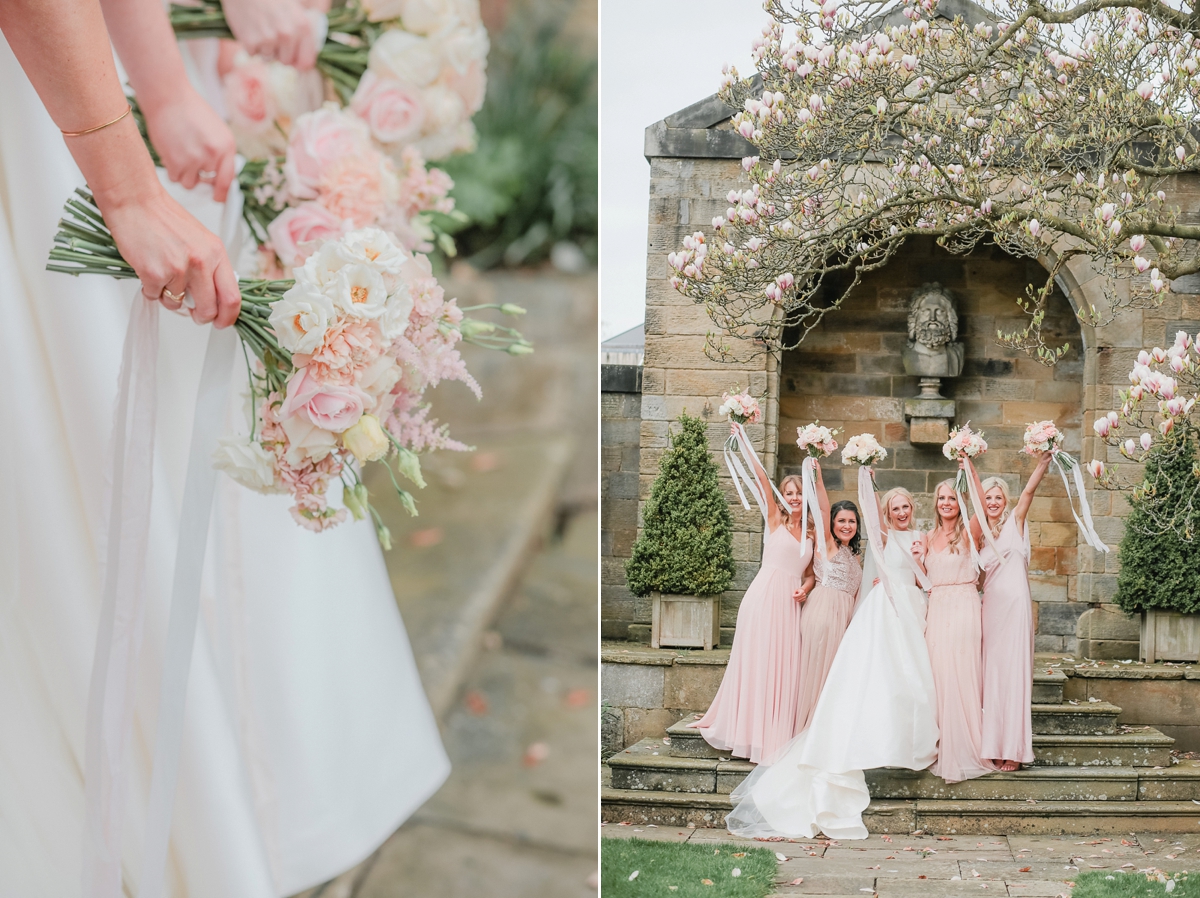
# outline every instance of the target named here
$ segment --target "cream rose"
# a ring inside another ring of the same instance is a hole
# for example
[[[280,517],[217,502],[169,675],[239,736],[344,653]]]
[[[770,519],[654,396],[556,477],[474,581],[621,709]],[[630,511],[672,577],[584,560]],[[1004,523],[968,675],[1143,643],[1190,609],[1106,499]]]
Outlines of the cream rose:
[[[391,392],[402,377],[402,368],[391,356],[382,355],[363,370],[358,385],[372,400],[373,404],[369,409],[370,413],[378,416],[383,414],[392,403]]]
[[[280,420],[280,424],[288,438],[289,446],[286,456],[287,463],[294,467],[299,467],[307,461],[321,461],[337,446],[337,435],[315,425],[305,416],[297,415]]]
[[[342,434],[342,443],[355,457],[360,462],[376,461],[384,457],[391,445],[377,418],[369,414],[363,414],[357,422]]]
[[[404,28],[411,32],[422,35],[430,35],[454,25],[459,20],[456,0],[402,0],[400,17]]]
[[[442,67],[442,59],[439,47],[432,40],[401,30],[388,30],[383,33],[371,48],[369,55],[369,69],[382,77],[390,77],[414,87],[423,87],[431,84],[437,79]]]
[[[411,89],[398,80],[380,77],[369,70],[364,75],[351,101],[351,109],[368,124],[375,139],[385,144],[410,143],[420,137],[425,119],[425,111],[419,92]]]

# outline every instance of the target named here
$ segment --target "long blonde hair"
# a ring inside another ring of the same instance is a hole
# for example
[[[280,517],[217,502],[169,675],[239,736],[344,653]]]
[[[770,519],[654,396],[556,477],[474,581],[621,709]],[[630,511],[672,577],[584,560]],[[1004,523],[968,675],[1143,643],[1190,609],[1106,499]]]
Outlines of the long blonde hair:
[[[895,487],[885,492],[881,498],[881,504],[883,511],[883,515],[889,526],[893,523],[891,518],[890,503],[897,496],[902,496],[907,498],[912,508],[912,512],[910,512],[910,527],[912,522],[912,514],[915,513],[915,502],[911,493],[903,487]]]
[[[803,480],[801,475],[791,474],[786,476],[780,481],[778,489],[781,495],[785,493],[787,485],[793,482],[797,484],[798,489],[803,493]],[[786,503],[780,504],[781,510],[785,517],[790,517],[792,510]]]
[[[937,483],[934,493],[935,531],[941,528],[941,517],[937,509],[937,503],[938,495],[943,487],[947,488],[956,499],[957,518],[953,534],[947,545],[948,550],[957,555],[966,538],[966,528],[960,508],[957,504],[957,495],[954,490],[954,480],[947,479]]]
[[[1005,505],[1004,510],[995,524],[988,524],[993,536],[998,537],[1003,526],[1011,512],[1010,507],[1011,499],[1006,482],[1000,478],[994,476],[988,478],[981,483],[982,491],[981,500],[992,488],[999,488],[1004,498]]]

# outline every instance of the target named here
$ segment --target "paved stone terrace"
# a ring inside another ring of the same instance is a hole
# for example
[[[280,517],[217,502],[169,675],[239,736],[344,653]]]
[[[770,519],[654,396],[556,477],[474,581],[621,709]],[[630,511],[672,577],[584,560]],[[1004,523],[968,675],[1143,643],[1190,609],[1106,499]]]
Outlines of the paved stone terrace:
[[[1089,870],[1133,871],[1157,869],[1174,872],[1200,866],[1200,834],[1133,833],[1110,836],[990,836],[872,835],[864,840],[843,841],[820,839],[769,842],[736,838],[722,829],[604,824],[601,831],[602,838],[640,838],[658,841],[744,845],[774,849],[779,859],[774,897],[806,895],[893,898],[957,898],[964,895],[1047,898],[1070,895],[1076,876]]]

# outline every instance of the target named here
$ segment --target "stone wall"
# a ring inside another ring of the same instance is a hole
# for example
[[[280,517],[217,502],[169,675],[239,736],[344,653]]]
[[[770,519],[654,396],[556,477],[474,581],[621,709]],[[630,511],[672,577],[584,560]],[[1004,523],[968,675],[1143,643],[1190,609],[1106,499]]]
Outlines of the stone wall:
[[[964,260],[916,243],[870,290],[860,291],[853,302],[865,304],[828,320],[823,336],[782,360],[760,354],[741,364],[717,363],[704,355],[705,335],[715,327],[701,308],[669,287],[666,254],[681,248],[683,237],[697,230],[711,233],[711,218],[725,213],[727,192],[750,185],[739,159],[753,150],[728,127],[728,109],[712,96],[647,128],[645,153],[651,164],[646,307],[646,336],[638,503],[647,500],[671,422],[683,409],[710,421],[710,447],[717,452],[728,431],[714,414],[722,392],[736,385],[766,396],[764,422],[748,430],[768,470],[775,473],[777,448],[783,445],[782,466],[798,464],[790,451],[796,422],[802,418],[873,423],[897,452],[882,483],[906,480],[923,492],[944,473],[941,457],[905,444],[896,410],[916,386],[898,374],[902,332],[899,283],[881,283],[902,274],[906,288],[939,279],[959,296],[968,369],[947,395],[958,401],[958,420],[976,423],[997,446],[979,465],[987,473],[1002,472],[1023,482],[1031,466],[1016,455],[1023,426],[1034,418],[1053,415],[1068,427],[1068,447],[1085,459],[1121,462],[1120,454],[1098,442],[1090,422],[1114,407],[1140,348],[1170,344],[1176,329],[1200,330],[1200,294],[1171,294],[1155,309],[1124,309],[1111,324],[1094,329],[1071,320],[1067,308],[1105,307],[1105,281],[1083,260],[1071,260],[1059,277],[1066,301],[1055,304],[1051,326],[1073,350],[1056,369],[1045,369],[1032,359],[1001,350],[991,339],[995,328],[1018,325],[1022,317],[1015,303],[1029,278],[1041,283],[1042,271],[1054,263],[1053,250],[1032,271],[1022,262],[982,253]],[[1035,549],[1033,564],[1039,649],[1057,651],[1076,650],[1076,622],[1084,608],[1114,601],[1118,559],[1079,545],[1062,489],[1052,471],[1031,517]],[[722,480],[734,514],[736,581],[722,601],[723,642],[730,640],[740,597],[756,571],[761,552],[761,518],[757,509],[743,510],[726,475]],[[1088,494],[1099,534],[1115,551],[1129,507],[1121,494],[1095,489]],[[838,408],[808,404],[818,400],[800,365],[823,354],[821,390],[841,390],[858,378]],[[1168,202],[1186,210],[1200,207],[1200,177],[1168,180]],[[853,342],[871,333],[877,347],[858,360]],[[1176,290],[1200,290],[1200,278],[1188,278],[1174,284]],[[648,625],[649,606],[631,611]],[[1131,478],[1141,474],[1136,465],[1121,465]],[[853,392],[871,383],[871,395]]]
[[[633,597],[626,584],[624,565],[630,554],[638,529],[639,439],[641,424],[641,369],[631,365],[603,365],[601,372],[601,605],[602,631],[604,638],[629,639],[629,625],[650,620],[649,600]]]
[[[1057,291],[1049,305],[1044,332],[1050,346],[1070,345],[1067,356],[1052,369],[996,343],[996,330],[1014,331],[1025,326],[1012,299],[1043,274],[1036,262],[1011,258],[994,248],[982,248],[968,256],[954,256],[929,240],[911,241],[887,267],[868,276],[836,312],[829,313],[796,350],[784,353],[780,379],[779,476],[799,472],[803,456],[794,443],[796,428],[816,420],[842,431],[841,441],[854,433],[871,432],[889,449],[889,457],[875,467],[879,490],[902,485],[915,495],[918,527],[933,525],[933,494],[938,482],[954,475],[957,464],[946,459],[938,448],[909,443],[903,401],[918,394],[918,377],[904,375],[901,352],[907,344],[907,316],[912,293],[923,284],[937,281],[954,295],[959,318],[959,341],[964,344],[965,362],[961,377],[944,379],[941,393],[956,402],[956,423],[968,422],[989,441],[989,450],[977,463],[982,477],[1002,475],[1015,499],[1034,464],[1020,449],[1026,423],[1053,418],[1065,432],[1065,448],[1078,458],[1081,442],[1083,339],[1067,300]],[[1077,618],[1087,606],[1067,601],[1076,596],[1072,581],[1077,573],[1077,530],[1061,478],[1052,469],[1043,482],[1028,517],[1032,548],[1031,589],[1035,601],[1036,647],[1041,651],[1073,650]],[[856,473],[833,458],[822,467],[832,500],[856,498]]]

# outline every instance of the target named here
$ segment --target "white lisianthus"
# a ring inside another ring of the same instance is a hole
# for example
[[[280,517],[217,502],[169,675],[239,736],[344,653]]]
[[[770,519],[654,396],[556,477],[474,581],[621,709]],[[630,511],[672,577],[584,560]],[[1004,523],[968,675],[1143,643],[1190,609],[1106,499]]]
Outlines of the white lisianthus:
[[[428,36],[454,26],[458,20],[457,4],[452,0],[403,0],[400,4],[400,18],[405,29],[416,34]]]
[[[381,273],[398,275],[409,258],[408,254],[402,249],[388,233],[378,228],[363,228],[351,232],[336,243],[338,254],[348,263],[369,265]]]
[[[335,312],[332,300],[312,284],[299,278],[295,285],[285,293],[282,299],[272,305],[269,323],[278,338],[282,347],[293,353],[310,353],[320,346]]]
[[[414,307],[414,302],[409,285],[402,282],[397,291],[390,296],[383,314],[379,317],[377,322],[386,339],[390,341],[398,338],[404,334],[408,327],[410,317]]]
[[[355,318],[370,320],[378,318],[385,312],[388,301],[388,295],[381,273],[371,265],[351,263],[342,268],[333,283],[328,286],[325,291],[337,309]]]
[[[440,73],[442,66],[440,47],[432,40],[405,31],[392,29],[384,32],[370,48],[368,68],[381,76],[391,77],[411,86],[424,87],[433,83]]]
[[[277,481],[274,456],[270,454],[257,442],[252,441],[246,436],[220,438],[218,448],[213,455],[213,465],[216,469],[224,472],[240,484],[261,493],[277,493],[285,491]]]
[[[294,269],[293,274],[298,284],[303,281],[323,291],[335,284],[339,272],[351,261],[342,249],[345,238],[338,240],[331,240],[321,245],[318,250],[308,257],[302,266]]]

